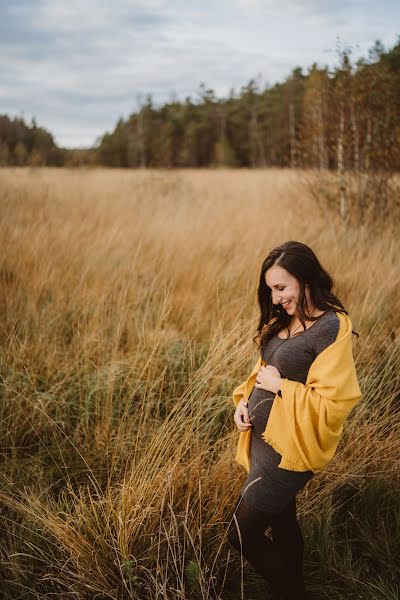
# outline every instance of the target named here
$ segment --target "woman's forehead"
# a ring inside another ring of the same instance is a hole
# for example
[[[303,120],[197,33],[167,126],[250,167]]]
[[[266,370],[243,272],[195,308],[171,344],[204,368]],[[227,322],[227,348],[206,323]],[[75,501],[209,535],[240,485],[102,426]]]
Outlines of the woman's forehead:
[[[266,271],[265,276],[265,280],[268,286],[271,287],[285,283],[288,283],[293,277],[284,268],[277,266],[272,266]]]

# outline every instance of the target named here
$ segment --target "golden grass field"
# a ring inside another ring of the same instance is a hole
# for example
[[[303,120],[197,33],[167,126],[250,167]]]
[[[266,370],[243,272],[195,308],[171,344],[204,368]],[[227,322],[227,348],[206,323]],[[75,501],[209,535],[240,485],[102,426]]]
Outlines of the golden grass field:
[[[158,171],[37,169],[0,169],[1,438],[0,505],[2,594],[5,599],[130,599],[145,600],[266,598],[265,584],[231,552],[224,536],[245,471],[233,461],[238,437],[233,420],[232,391],[247,375],[258,355],[253,343],[258,313],[256,294],[261,263],[273,247],[290,239],[309,244],[336,281],[335,291],[347,309],[359,339],[354,336],[354,355],[363,397],[350,416],[335,459],[298,494],[298,513],[306,545],[305,572],[307,586],[325,599],[398,600],[400,576],[400,409],[400,359],[399,242],[392,222],[381,222],[378,233],[365,227],[343,229],[333,214],[320,213],[307,191],[305,173],[286,170],[206,170]]]

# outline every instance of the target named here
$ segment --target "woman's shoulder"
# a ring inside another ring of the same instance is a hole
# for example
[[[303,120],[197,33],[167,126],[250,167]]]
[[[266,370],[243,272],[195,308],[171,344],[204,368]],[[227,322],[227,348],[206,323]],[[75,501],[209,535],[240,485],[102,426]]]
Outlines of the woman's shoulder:
[[[323,313],[319,316],[317,321],[314,323],[313,327],[315,326],[319,327],[326,326],[326,324],[331,324],[328,326],[332,326],[332,324],[339,325],[339,318],[336,311],[332,309],[333,310],[329,309]]]
[[[333,343],[336,339],[339,331],[340,323],[338,316],[334,310],[330,310],[325,312],[315,324],[310,328],[310,333],[312,338],[313,348],[316,354],[318,354],[324,350],[327,346]]]

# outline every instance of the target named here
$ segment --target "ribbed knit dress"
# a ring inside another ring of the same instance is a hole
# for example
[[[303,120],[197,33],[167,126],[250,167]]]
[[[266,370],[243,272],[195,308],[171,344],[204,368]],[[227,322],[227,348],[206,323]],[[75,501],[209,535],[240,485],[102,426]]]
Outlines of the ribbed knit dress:
[[[249,503],[257,509],[273,513],[279,513],[297,493],[315,474],[311,471],[291,471],[277,467],[282,457],[260,436],[266,428],[275,393],[255,387],[250,395],[248,409],[251,422],[250,470],[242,486],[241,493]],[[334,311],[329,310],[324,313],[307,329],[285,340],[275,335],[260,350],[261,356],[267,364],[275,366],[284,378],[300,382],[305,384],[310,366],[318,354],[335,341],[339,330],[339,319]],[[276,400],[283,402],[283,397]]]

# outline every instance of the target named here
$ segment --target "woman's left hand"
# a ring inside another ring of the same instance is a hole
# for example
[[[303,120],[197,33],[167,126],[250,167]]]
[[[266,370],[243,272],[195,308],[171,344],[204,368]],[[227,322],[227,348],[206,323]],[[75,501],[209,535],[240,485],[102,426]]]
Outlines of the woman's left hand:
[[[281,376],[278,369],[271,365],[262,366],[258,372],[256,380],[255,387],[276,393],[280,389],[281,385]]]

